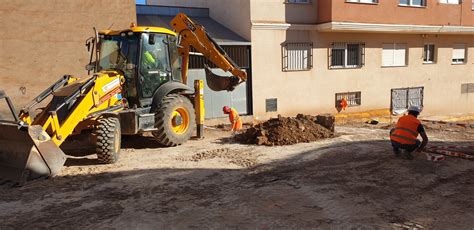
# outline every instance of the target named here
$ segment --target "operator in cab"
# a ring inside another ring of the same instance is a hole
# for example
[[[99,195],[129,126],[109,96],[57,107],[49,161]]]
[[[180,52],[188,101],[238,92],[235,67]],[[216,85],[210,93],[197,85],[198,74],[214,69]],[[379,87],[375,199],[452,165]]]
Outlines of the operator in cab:
[[[408,114],[401,117],[398,121],[395,127],[390,132],[390,138],[394,153],[397,157],[401,155],[401,150],[405,150],[405,155],[407,159],[412,160],[413,158],[412,152],[416,151],[420,152],[424,149],[428,142],[428,138],[424,128],[420,121],[417,118],[421,111],[420,107],[414,106],[410,106],[408,110]],[[423,138],[421,143],[417,138],[419,134]]]

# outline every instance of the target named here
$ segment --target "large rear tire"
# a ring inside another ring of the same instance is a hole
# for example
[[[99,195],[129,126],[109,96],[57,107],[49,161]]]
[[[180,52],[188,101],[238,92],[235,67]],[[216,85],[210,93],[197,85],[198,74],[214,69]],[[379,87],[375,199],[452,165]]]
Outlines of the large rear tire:
[[[175,94],[171,94],[164,97],[160,107],[155,112],[155,127],[158,129],[152,133],[156,140],[161,144],[168,147],[180,145],[189,140],[196,126],[195,115],[194,109],[189,99],[182,95]]]
[[[121,131],[120,122],[118,118],[114,117],[105,117],[97,120],[98,123],[94,132],[97,138],[96,145],[96,152],[98,157],[98,161],[103,164],[109,164],[117,162],[119,158],[120,149],[121,145]]]

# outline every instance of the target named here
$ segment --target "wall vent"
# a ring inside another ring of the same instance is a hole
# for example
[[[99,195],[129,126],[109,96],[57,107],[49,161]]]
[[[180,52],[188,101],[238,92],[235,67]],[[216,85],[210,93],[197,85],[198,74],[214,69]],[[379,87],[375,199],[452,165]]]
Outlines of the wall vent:
[[[464,94],[470,93],[474,93],[474,83],[464,83],[466,84],[462,84],[461,87],[461,93]]]
[[[276,112],[277,110],[277,98],[269,98],[271,99],[266,99],[266,112]]]

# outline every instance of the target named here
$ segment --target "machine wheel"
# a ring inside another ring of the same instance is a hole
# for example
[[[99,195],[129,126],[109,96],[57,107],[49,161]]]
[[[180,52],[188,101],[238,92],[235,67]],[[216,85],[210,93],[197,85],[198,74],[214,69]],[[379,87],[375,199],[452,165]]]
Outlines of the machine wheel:
[[[107,164],[114,163],[118,161],[121,145],[121,131],[120,122],[118,118],[114,117],[105,117],[97,120],[98,123],[94,131],[97,139],[96,144],[96,152],[98,157],[98,161],[103,164]]]
[[[161,144],[165,146],[175,146],[180,145],[189,140],[196,126],[195,115],[194,109],[189,99],[184,96],[176,94],[171,94],[164,97],[160,106],[155,113],[155,127],[158,129],[152,133],[156,140]]]

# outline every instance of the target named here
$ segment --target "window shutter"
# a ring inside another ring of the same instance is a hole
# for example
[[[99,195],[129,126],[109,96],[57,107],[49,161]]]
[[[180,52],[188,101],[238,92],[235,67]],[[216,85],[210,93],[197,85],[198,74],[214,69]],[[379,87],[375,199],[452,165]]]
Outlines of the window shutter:
[[[359,46],[361,50],[360,51],[361,56],[360,61],[360,63],[361,61],[360,66],[365,66],[365,43],[361,43],[363,44],[359,44],[361,45]]]
[[[382,66],[393,66],[394,64],[394,44],[383,44],[382,55]]]
[[[405,66],[406,64],[406,44],[395,44],[394,57],[394,62],[393,62],[395,66]]]
[[[300,61],[299,58],[300,58],[299,51],[296,47],[293,46],[291,50],[290,48],[287,52],[288,52],[288,70],[293,70],[298,69],[298,62]]]
[[[452,59],[465,59],[465,44],[454,44],[453,51],[453,55]]]
[[[283,71],[291,71],[308,70],[312,68],[312,47],[313,47],[312,43],[287,43],[282,46],[282,67]]]

